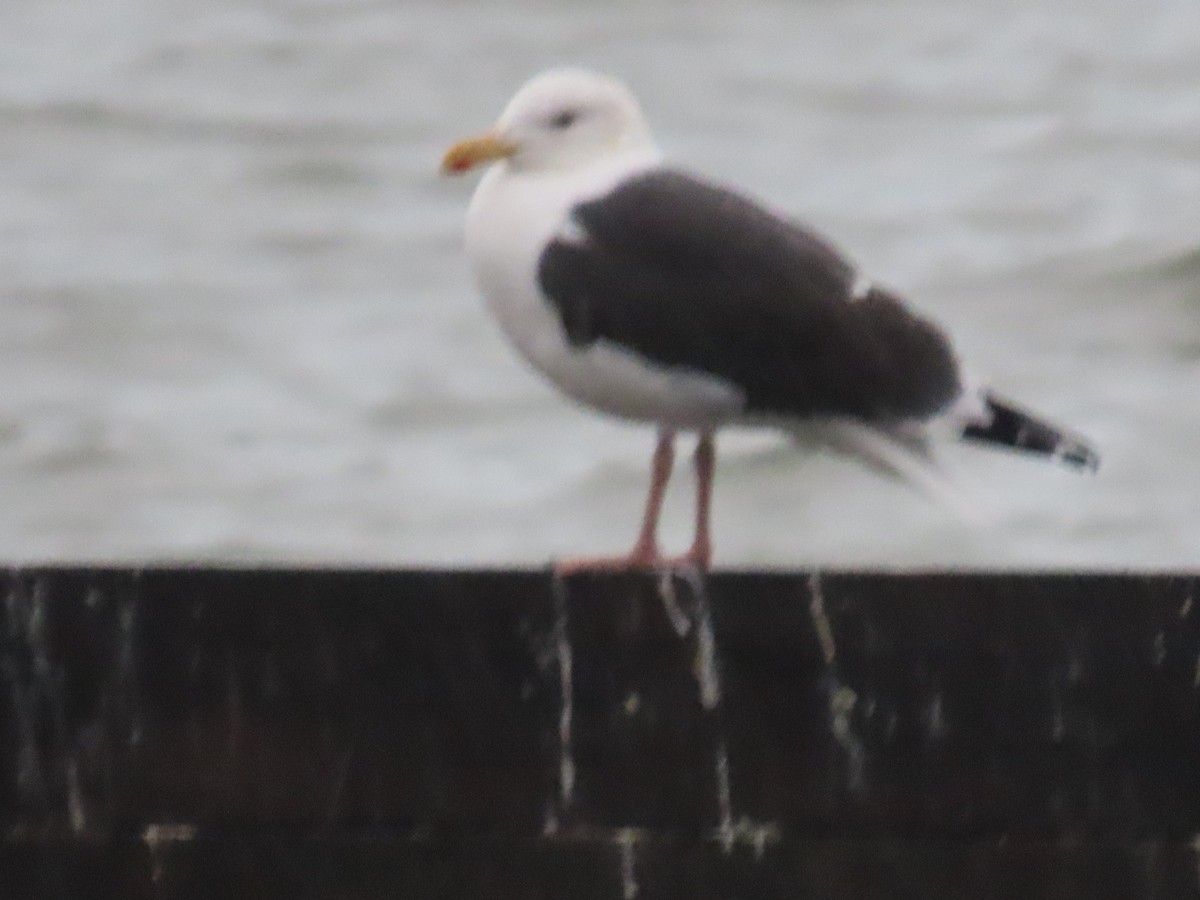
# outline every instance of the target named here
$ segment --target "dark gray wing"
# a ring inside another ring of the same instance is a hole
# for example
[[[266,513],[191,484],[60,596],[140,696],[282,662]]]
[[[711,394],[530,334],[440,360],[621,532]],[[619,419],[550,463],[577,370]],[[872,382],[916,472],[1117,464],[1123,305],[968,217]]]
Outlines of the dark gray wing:
[[[582,203],[572,212],[585,237],[554,239],[539,258],[539,284],[559,314],[571,344],[582,348],[602,339],[626,347],[662,365],[704,371],[736,383],[745,391],[749,412],[790,415],[841,414],[877,419],[929,416],[948,405],[960,392],[958,365],[948,339],[937,326],[907,310],[896,296],[874,287],[862,298],[850,299],[855,270],[836,248],[814,233],[778,217],[743,196],[672,170],[655,170],[622,182],[608,195]]]

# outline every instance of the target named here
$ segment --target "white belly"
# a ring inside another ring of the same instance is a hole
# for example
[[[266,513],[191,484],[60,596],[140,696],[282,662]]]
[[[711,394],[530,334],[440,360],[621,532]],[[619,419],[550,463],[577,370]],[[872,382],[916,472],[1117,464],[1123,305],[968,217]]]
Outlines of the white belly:
[[[608,414],[680,428],[716,427],[738,417],[744,406],[744,395],[732,384],[695,371],[651,365],[633,352],[602,340],[586,347],[572,347],[568,342],[558,314],[537,287],[537,266],[544,244],[567,225],[570,207],[579,202],[578,181],[585,176],[594,187],[593,195],[601,194],[632,170],[629,159],[616,165],[587,173],[521,175],[497,166],[487,173],[471,201],[466,226],[467,249],[477,281],[489,309],[522,356],[572,398]],[[653,165],[656,159],[647,157],[640,165]]]

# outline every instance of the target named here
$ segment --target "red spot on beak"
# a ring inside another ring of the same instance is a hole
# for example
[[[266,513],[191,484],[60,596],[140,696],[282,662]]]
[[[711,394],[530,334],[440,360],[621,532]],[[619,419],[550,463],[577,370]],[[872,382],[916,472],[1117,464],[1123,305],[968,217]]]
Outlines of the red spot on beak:
[[[475,138],[471,138],[460,142],[449,149],[443,159],[441,169],[445,174],[460,174],[481,164],[509,157],[516,151],[515,146],[505,141],[494,133],[488,133]]]

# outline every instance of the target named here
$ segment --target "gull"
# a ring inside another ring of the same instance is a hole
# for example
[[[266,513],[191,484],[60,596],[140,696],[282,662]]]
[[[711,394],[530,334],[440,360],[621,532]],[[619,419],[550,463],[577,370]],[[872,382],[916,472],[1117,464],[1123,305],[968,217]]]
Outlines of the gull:
[[[520,355],[565,394],[592,410],[657,428],[649,491],[637,539],[627,555],[560,563],[559,570],[711,567],[710,515],[717,431],[728,425],[773,428],[849,456],[944,500],[952,493],[934,454],[937,442],[960,439],[1031,453],[1082,470],[1096,470],[1100,458],[1088,441],[1010,402],[968,376],[945,330],[870,278],[827,238],[745,194],[665,162],[633,94],[617,79],[570,67],[541,73],[519,89],[489,132],[453,144],[441,163],[446,175],[487,167],[466,210],[466,253],[485,304]],[[679,433],[696,433],[694,539],[683,557],[664,557],[656,536]]]

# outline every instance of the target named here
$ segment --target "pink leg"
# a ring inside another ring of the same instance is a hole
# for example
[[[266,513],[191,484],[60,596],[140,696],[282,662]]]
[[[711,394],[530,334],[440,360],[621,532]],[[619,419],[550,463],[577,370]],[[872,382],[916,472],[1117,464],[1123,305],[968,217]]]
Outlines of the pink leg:
[[[711,501],[715,467],[715,441],[713,432],[700,432],[694,458],[696,486],[695,532],[692,547],[683,557],[664,558],[658,549],[657,530],[666,489],[672,472],[674,456],[674,431],[661,430],[653,457],[651,481],[641,528],[633,549],[628,555],[564,561],[556,564],[554,569],[561,575],[590,570],[621,571],[689,566],[706,572],[711,566],[712,548],[710,525]]]
[[[640,532],[629,560],[637,567],[656,565],[660,558],[657,541],[657,531],[666,490],[673,470],[675,432],[663,429],[659,433],[652,461],[652,475]]]
[[[664,428],[659,432],[652,462],[652,475],[640,532],[633,548],[628,555],[615,557],[584,558],[557,562],[554,567],[561,576],[580,571],[595,570],[617,571],[655,568],[663,563],[657,542],[657,530],[666,490],[673,469],[675,432]]]
[[[712,547],[710,528],[711,499],[715,467],[715,440],[712,432],[706,431],[700,433],[694,459],[696,484],[695,534],[692,547],[681,561],[695,566],[705,572],[711,567]]]

